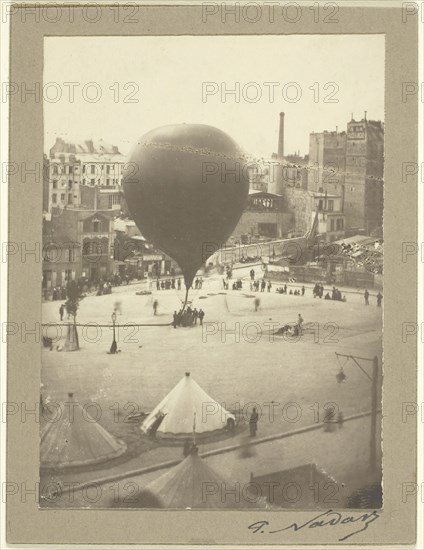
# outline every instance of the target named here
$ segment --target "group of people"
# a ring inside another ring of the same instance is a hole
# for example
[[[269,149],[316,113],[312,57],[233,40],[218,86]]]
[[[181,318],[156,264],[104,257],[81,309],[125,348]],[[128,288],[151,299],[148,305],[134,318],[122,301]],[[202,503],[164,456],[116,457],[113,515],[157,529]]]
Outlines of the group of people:
[[[202,326],[205,313],[202,309],[197,310],[196,308],[192,309],[189,305],[186,309],[181,308],[178,312],[174,310],[173,317],[173,327],[176,328],[179,326],[185,327],[190,326],[197,325],[197,320]]]
[[[381,307],[383,296],[380,291],[379,291],[377,295],[376,296],[377,303],[377,307]],[[365,305],[368,306],[369,304],[369,297],[370,295],[367,289],[366,289],[364,293],[364,297]]]
[[[241,279],[237,279],[237,281],[234,281],[232,285],[232,289],[235,290],[241,290],[242,288],[242,281]],[[228,287],[228,282],[227,284],[227,289]]]
[[[339,289],[333,286],[331,296],[330,295],[328,291],[324,299],[329,300],[329,299],[334,300],[346,302],[346,295],[342,296],[342,294]]]
[[[323,298],[324,292],[324,288],[322,284],[318,283],[316,283],[313,289],[313,294],[314,298],[319,297],[320,299]]]
[[[96,295],[98,296],[110,294],[112,293],[112,284],[109,280],[109,282],[99,283],[98,289]]]
[[[203,278],[201,277],[199,277],[195,279],[194,284],[194,288],[197,289],[202,289],[203,283]]]
[[[288,292],[288,288],[286,284],[285,285],[276,289],[276,291],[280,294],[286,294],[298,296],[304,296],[305,292],[305,287],[303,286],[299,289],[292,290],[291,288]]]
[[[270,280],[266,281],[264,278],[261,280],[257,280],[251,279],[250,284],[250,290],[253,291],[258,291],[263,292],[267,289],[268,292],[271,292],[272,286],[272,284]]]
[[[156,289],[159,290],[163,290],[176,289],[181,290],[182,280],[181,278],[175,279],[176,278],[161,280],[158,278],[156,281]]]
[[[52,300],[63,300],[67,298],[66,288],[62,286],[56,286],[58,287],[54,287],[52,293]]]

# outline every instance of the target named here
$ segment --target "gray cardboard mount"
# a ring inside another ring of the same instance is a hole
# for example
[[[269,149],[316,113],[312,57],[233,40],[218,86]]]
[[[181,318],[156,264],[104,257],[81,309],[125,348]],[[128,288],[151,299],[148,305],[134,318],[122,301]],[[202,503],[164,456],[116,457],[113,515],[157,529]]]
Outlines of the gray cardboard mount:
[[[23,5],[17,4],[11,19],[10,76],[11,82],[32,84],[43,81],[43,41],[45,36],[136,35],[170,35],[335,34],[382,33],[386,39],[385,106],[385,192],[384,215],[385,265],[384,282],[384,388],[383,411],[384,508],[379,519],[350,541],[338,541],[344,528],[288,530],[283,535],[254,534],[249,525],[264,518],[264,514],[256,511],[234,512],[180,511],[40,510],[34,496],[24,493],[36,487],[39,479],[39,425],[29,420],[22,422],[19,415],[9,416],[7,428],[7,481],[19,484],[19,492],[8,497],[6,524],[8,543],[141,544],[200,544],[257,545],[356,544],[413,544],[416,536],[416,498],[402,498],[403,484],[416,482],[416,422],[402,420],[402,402],[416,402],[417,355],[415,339],[402,340],[402,324],[417,322],[417,283],[416,256],[402,258],[403,243],[417,243],[417,175],[403,179],[403,163],[417,163],[418,115],[418,94],[402,101],[402,85],[406,82],[416,83],[418,79],[418,15],[405,17],[401,6],[392,7],[339,7],[337,23],[314,22],[314,12],[304,5],[301,18],[295,23],[287,23],[281,18],[261,18],[255,23],[228,17],[224,25],[220,16],[204,18],[202,5],[137,6],[137,22],[116,21],[114,11],[101,4],[101,18],[94,24],[82,18],[81,3],[73,7],[73,23],[66,15],[53,25],[44,18],[22,17]],[[16,94],[10,97],[10,161],[29,168],[43,161],[43,103]],[[9,178],[9,241],[31,248],[42,242],[42,183],[22,179],[20,170]],[[9,257],[9,321],[34,328],[41,319],[41,255],[26,256],[25,261],[17,254]],[[40,344],[28,335],[24,338],[10,337],[8,347],[8,402],[37,404],[39,399],[41,356]],[[266,513],[266,520],[286,525],[294,521],[305,522],[311,519],[310,512],[288,511]]]

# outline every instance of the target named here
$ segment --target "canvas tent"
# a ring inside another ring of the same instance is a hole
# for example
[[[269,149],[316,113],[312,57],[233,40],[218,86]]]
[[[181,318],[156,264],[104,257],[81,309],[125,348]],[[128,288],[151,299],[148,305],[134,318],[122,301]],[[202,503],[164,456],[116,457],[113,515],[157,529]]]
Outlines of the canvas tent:
[[[340,487],[332,476],[323,469],[313,463],[298,466],[285,470],[269,473],[259,476],[254,476],[251,473],[251,482],[261,487],[261,494],[268,499],[269,504],[285,508],[319,508],[320,505],[324,507],[331,490],[335,487]],[[313,489],[317,487],[321,488],[318,492]]]
[[[244,485],[227,479],[216,472],[199,456],[197,447],[193,446],[189,455],[181,462],[150,483],[134,498],[134,503],[129,507],[143,508],[189,509],[221,509],[264,508],[266,504],[265,500],[259,496],[251,494],[243,490]],[[118,507],[128,507],[124,502],[114,504]]]
[[[230,423],[235,422],[235,417],[207,394],[191,377],[189,372],[180,381],[153,410],[142,423],[141,430],[145,433],[155,433],[157,437],[189,437],[194,432],[198,435],[203,436],[224,428]]]
[[[79,403],[73,401],[73,394],[68,394],[69,401],[58,409],[56,407],[52,417],[48,418],[48,404],[47,410],[43,415],[45,423],[41,430],[40,455],[41,468],[63,468],[77,466],[90,465],[116,458],[126,451],[126,443],[116,439],[93,419]]]

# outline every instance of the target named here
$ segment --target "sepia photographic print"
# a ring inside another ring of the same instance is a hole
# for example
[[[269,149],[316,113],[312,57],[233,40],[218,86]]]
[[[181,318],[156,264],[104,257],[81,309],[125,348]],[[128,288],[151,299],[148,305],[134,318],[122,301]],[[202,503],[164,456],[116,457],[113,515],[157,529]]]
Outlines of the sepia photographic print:
[[[303,33],[240,33],[228,26],[222,34],[206,31],[207,25],[222,24],[222,6],[210,2],[198,8],[206,32],[111,34],[100,32],[42,37],[42,80],[39,90],[42,151],[37,218],[42,221],[38,287],[41,368],[39,373],[38,476],[37,507],[43,514],[106,511],[110,526],[123,514],[142,522],[153,512],[176,512],[194,522],[199,512],[241,513],[248,544],[297,542],[316,536],[337,543],[363,542],[382,520],[392,489],[386,473],[385,418],[394,408],[383,398],[388,357],[384,337],[386,300],[393,300],[393,285],[387,291],[386,228],[395,218],[386,214],[387,162],[386,134],[395,130],[386,119],[387,37],[383,32]],[[333,3],[311,14],[328,23],[338,23],[343,12]],[[414,254],[414,235],[398,249],[400,263]],[[215,540],[193,529],[182,537],[194,544]],[[418,412],[403,401],[395,407],[404,422]],[[296,23],[296,2],[281,11],[287,22]],[[81,30],[91,21],[92,11],[82,12]],[[115,17],[138,18],[129,10],[114,12]],[[246,25],[255,13],[238,8]],[[417,333],[405,327],[401,339]],[[405,177],[417,174],[406,168]]]
[[[43,332],[40,452],[41,480],[62,484],[79,479],[71,502],[60,491],[41,495],[40,506],[190,509],[297,508],[382,508],[381,396],[382,372],[384,129],[384,35],[355,36],[235,37],[153,37],[45,38],[44,63],[44,133],[46,176],[43,186],[43,247],[42,312]],[[48,100],[61,76],[60,65],[65,65],[69,81],[76,82],[74,103]],[[90,495],[90,483],[104,477],[108,480]],[[272,52],[277,51],[284,62],[276,70]],[[184,87],[174,85],[184,71]],[[108,96],[94,100],[100,90]],[[92,55],[80,64],[86,50]]]

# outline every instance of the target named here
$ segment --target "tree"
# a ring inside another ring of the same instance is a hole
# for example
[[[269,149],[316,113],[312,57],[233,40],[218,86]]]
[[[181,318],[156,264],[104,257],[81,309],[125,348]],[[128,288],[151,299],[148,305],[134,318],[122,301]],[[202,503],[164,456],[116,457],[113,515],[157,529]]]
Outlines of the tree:
[[[67,285],[67,300],[65,304],[66,311],[73,316],[75,323],[77,311],[79,306],[80,294],[80,290],[75,280],[70,280]]]
[[[116,237],[114,243],[114,260],[120,261],[124,261],[132,257],[138,248],[134,241],[123,232],[119,231],[120,232],[116,232]]]

